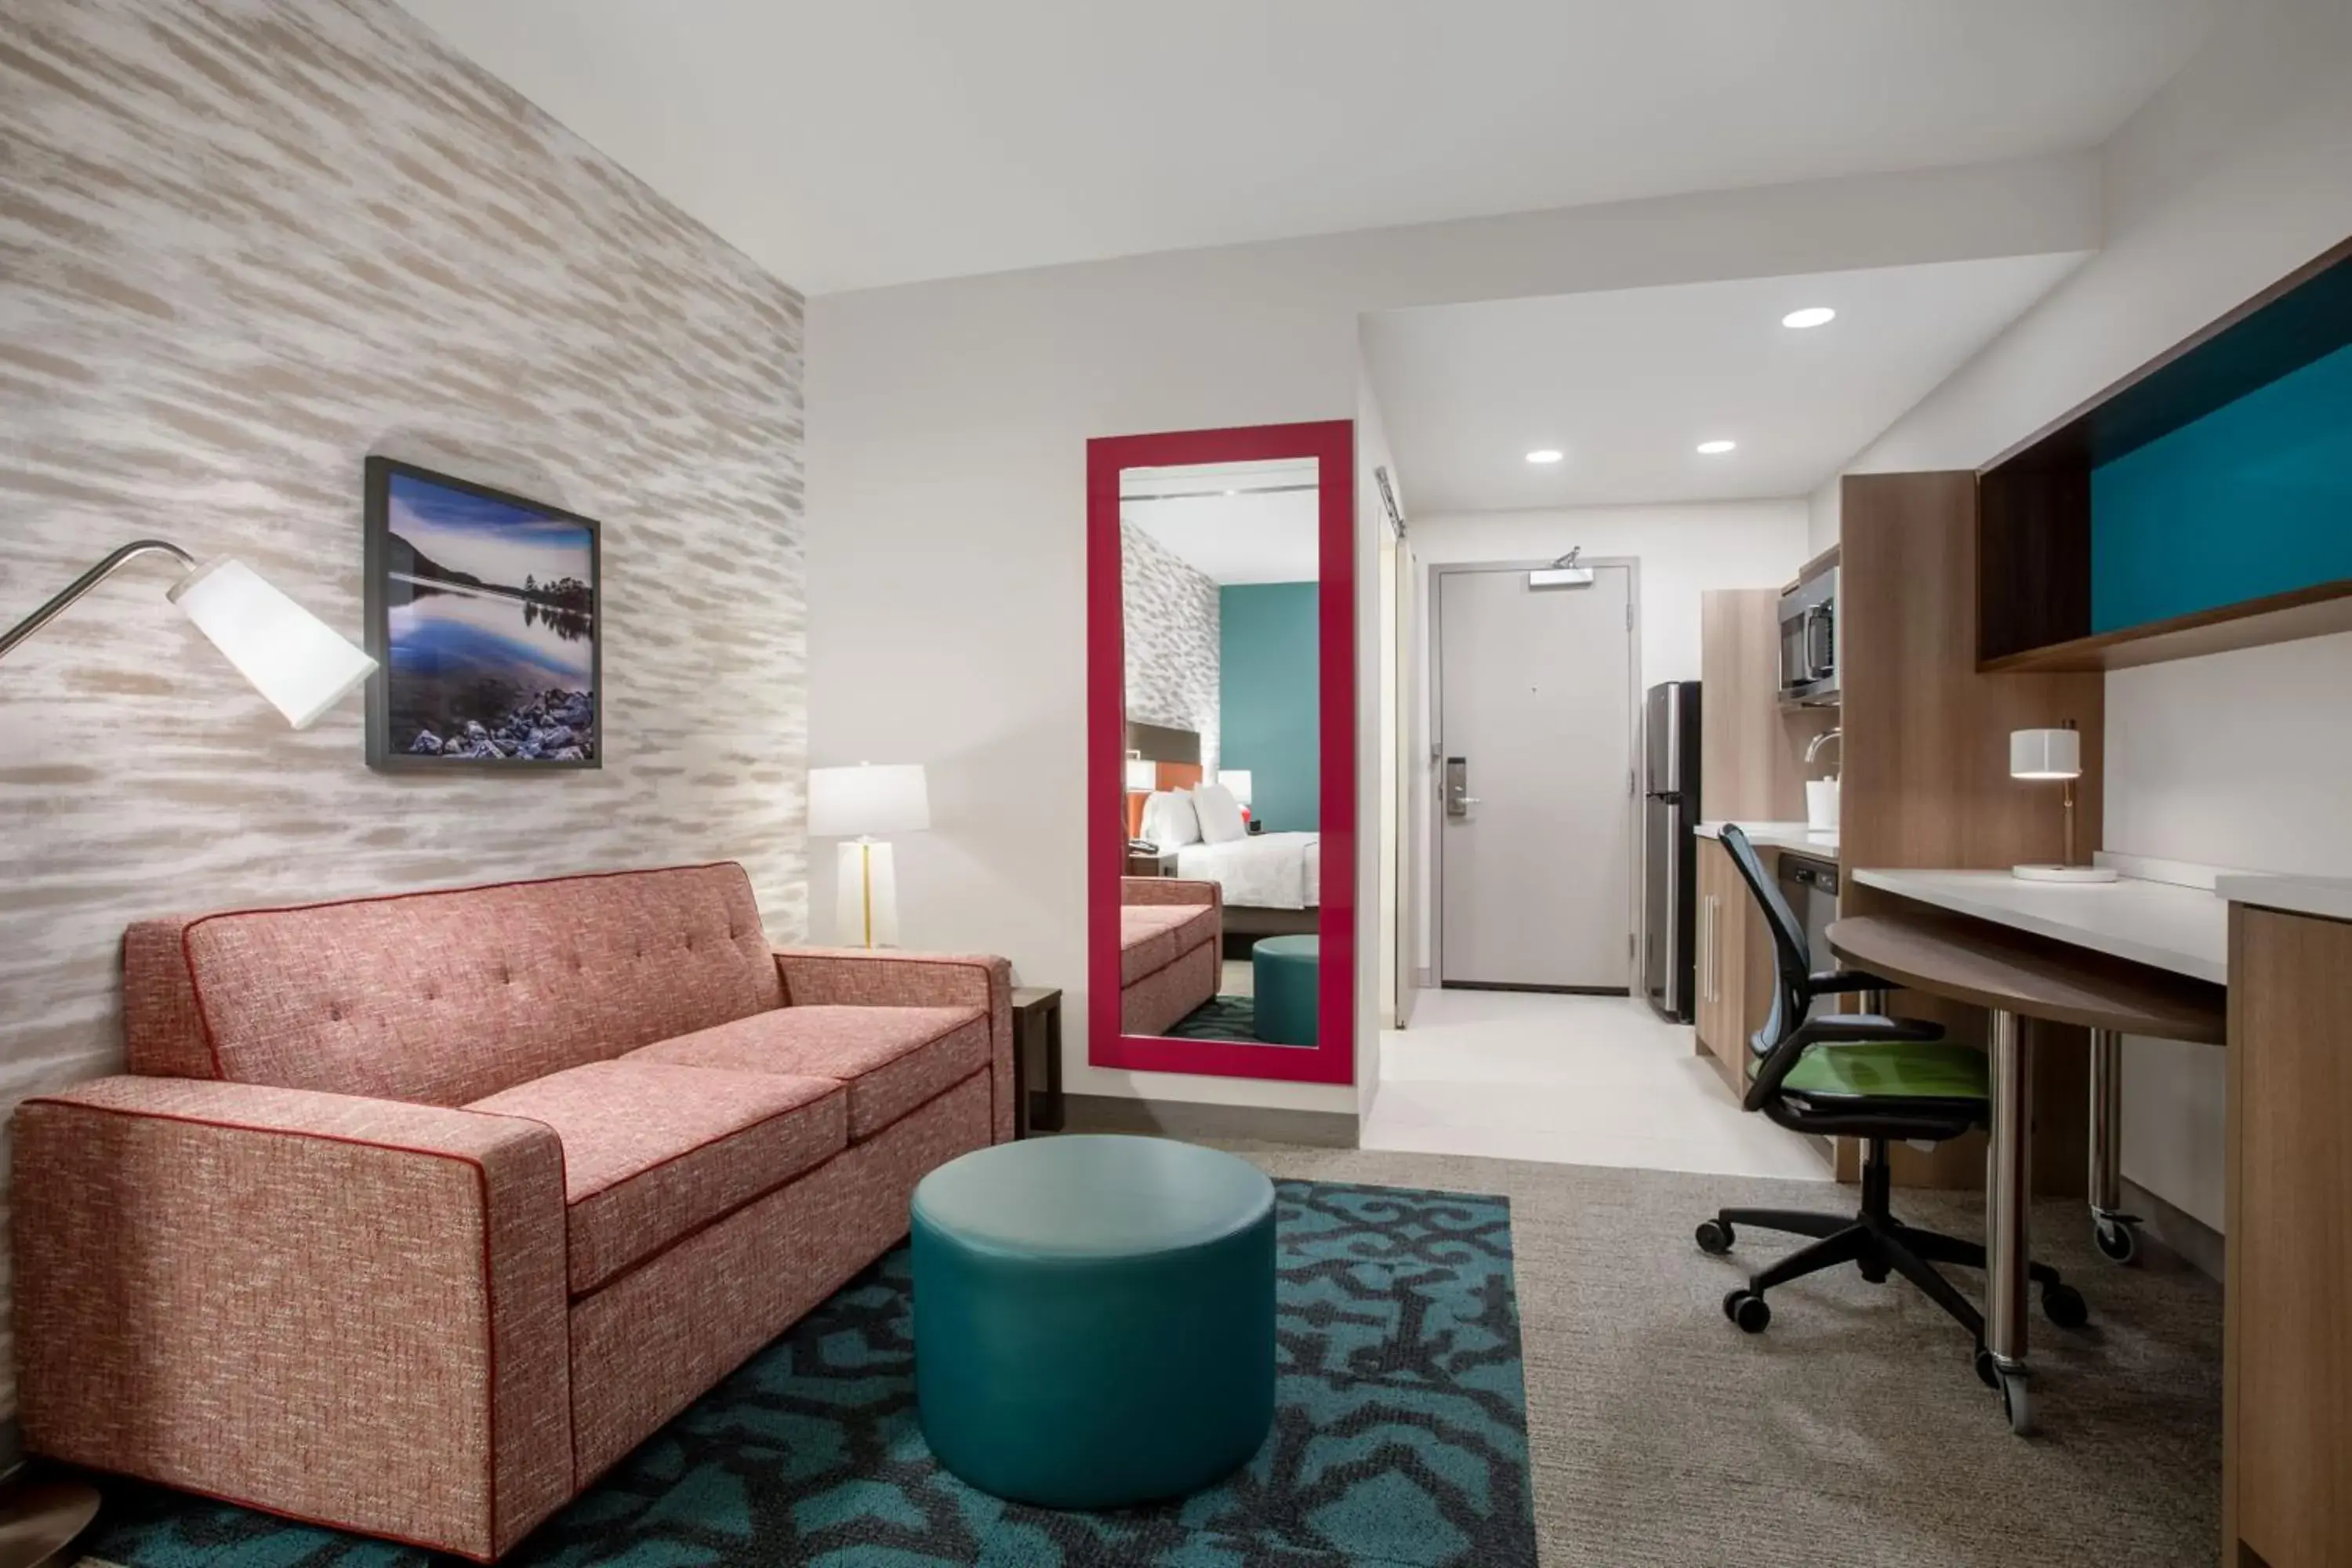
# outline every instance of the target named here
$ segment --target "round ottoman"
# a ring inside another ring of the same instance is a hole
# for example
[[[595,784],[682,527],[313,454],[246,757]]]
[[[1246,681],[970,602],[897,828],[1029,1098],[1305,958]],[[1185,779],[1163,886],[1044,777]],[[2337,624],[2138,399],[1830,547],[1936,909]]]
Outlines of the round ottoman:
[[[1272,1182],[1251,1163],[1220,1152],[1149,1137],[1072,1136],[1013,1142],[970,1152],[929,1173],[914,1192],[911,1224],[916,1386],[920,1426],[939,1461],[970,1484],[1002,1498],[1051,1508],[1103,1510],[1196,1491],[1251,1459],[1271,1429],[1275,1393],[1275,1201]]]
[[[1318,1043],[1319,938],[1312,933],[1267,937],[1257,941],[1252,947],[1255,998],[1255,1031],[1260,1041],[1312,1047]]]

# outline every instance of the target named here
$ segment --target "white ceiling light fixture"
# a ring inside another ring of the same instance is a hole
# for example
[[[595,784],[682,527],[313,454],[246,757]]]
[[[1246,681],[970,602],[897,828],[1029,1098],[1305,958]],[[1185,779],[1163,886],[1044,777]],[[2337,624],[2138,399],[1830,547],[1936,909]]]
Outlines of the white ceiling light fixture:
[[[1556,464],[1563,460],[1564,454],[1560,449],[1540,448],[1528,452],[1526,459],[1529,464],[1541,465]]]
[[[1698,444],[1696,450],[1702,455],[1716,456],[1727,454],[1737,449],[1738,442],[1728,439],[1712,439]]]
[[[1836,319],[1838,312],[1831,307],[1818,306],[1796,310],[1784,316],[1781,322],[1784,327],[1793,330],[1807,330],[1825,325]]]

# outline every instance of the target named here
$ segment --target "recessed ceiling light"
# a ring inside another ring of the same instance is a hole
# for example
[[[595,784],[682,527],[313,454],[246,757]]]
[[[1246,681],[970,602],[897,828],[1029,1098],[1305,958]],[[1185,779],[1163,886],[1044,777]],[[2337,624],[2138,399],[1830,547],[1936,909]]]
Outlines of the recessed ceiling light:
[[[1558,449],[1544,448],[1529,451],[1527,455],[1527,461],[1532,464],[1552,464],[1563,460],[1564,453]]]
[[[1704,455],[1721,455],[1728,453],[1736,449],[1737,442],[1729,439],[1716,439],[1700,443],[1696,448],[1697,452]]]
[[[1830,307],[1811,307],[1794,310],[1782,318],[1782,326],[1797,330],[1810,329],[1824,325],[1836,319],[1837,311]]]

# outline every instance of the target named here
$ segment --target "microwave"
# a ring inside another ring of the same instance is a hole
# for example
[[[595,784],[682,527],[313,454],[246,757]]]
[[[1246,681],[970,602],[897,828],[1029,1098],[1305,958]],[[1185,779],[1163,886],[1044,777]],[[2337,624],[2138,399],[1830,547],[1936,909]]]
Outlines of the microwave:
[[[1779,690],[1782,703],[1806,706],[1834,705],[1841,700],[1836,625],[1838,568],[1834,567],[1798,584],[1781,595],[1779,611]]]

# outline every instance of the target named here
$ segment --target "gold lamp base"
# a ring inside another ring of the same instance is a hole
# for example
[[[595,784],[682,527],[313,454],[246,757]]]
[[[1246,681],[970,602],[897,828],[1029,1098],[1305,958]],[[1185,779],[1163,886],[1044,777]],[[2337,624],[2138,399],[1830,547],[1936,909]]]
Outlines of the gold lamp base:
[[[0,1484],[0,1568],[33,1568],[61,1562],[60,1555],[94,1520],[101,1501],[96,1489],[78,1482],[43,1482]]]

